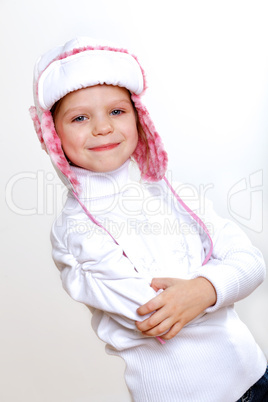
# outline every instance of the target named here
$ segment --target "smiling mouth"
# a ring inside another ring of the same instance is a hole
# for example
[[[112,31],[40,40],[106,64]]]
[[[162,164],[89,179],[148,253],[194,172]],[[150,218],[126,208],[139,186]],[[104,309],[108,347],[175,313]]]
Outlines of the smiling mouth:
[[[89,148],[90,151],[92,151],[96,152],[110,150],[115,148],[121,143],[114,143],[110,144],[105,144],[100,146]]]

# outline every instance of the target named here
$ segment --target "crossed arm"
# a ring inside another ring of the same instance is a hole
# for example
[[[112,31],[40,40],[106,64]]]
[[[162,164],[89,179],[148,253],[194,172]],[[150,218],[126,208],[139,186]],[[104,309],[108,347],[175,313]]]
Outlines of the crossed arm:
[[[151,316],[142,321],[137,321],[136,326],[144,335],[153,336],[157,336],[161,335],[161,338],[168,340],[174,337],[188,323],[209,307],[215,304],[217,298],[215,289],[211,283],[205,277],[200,277],[188,280],[173,278],[154,278],[151,283],[151,287],[156,291],[163,289],[164,291],[154,298],[136,310],[140,316],[151,314]]]
[[[122,325],[140,332],[148,336],[157,336],[161,335],[163,339],[172,339],[184,326],[203,312],[209,312],[231,304],[247,296],[265,279],[265,268],[262,256],[251,244],[242,231],[228,222],[214,237],[214,251],[211,260],[204,266],[199,268],[190,279],[184,280],[176,278],[154,278],[151,283],[135,272],[131,263],[122,253],[119,247],[115,247],[113,242],[106,241],[103,236],[95,245],[93,239],[76,233],[71,241],[58,233],[53,233],[54,253],[54,259],[61,272],[64,288],[76,300],[106,312]],[[159,288],[163,290],[160,294],[156,295]],[[102,250],[102,260],[98,250]]]
[[[171,339],[187,324],[203,312],[212,312],[222,307],[230,305],[246,297],[251,293],[261,284],[265,277],[265,264],[261,253],[252,244],[240,228],[231,222],[220,219],[219,229],[214,233],[214,248],[211,260],[205,265],[199,268],[189,280],[169,278],[154,278],[151,285],[155,290],[164,289],[161,293],[136,310],[141,317],[136,323],[136,327],[144,334],[150,336],[160,336],[164,339]],[[142,321],[142,318],[146,313],[151,315]]]

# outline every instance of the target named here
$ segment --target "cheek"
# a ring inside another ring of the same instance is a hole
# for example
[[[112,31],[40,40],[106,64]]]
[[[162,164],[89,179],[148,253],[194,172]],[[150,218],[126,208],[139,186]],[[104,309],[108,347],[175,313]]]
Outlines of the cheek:
[[[80,143],[81,137],[80,133],[72,127],[68,126],[67,127],[63,125],[58,125],[57,129],[56,130],[59,137],[63,145],[70,145],[74,146]]]
[[[136,130],[135,140],[136,146],[138,144],[139,136],[138,130]]]
[[[134,152],[136,148],[138,143],[139,137],[138,131],[136,130],[131,137],[131,142],[130,140],[132,147],[132,152]]]
[[[57,134],[61,141],[61,143],[64,139],[65,138],[64,131],[62,124],[59,122],[55,121],[55,129]]]
[[[138,127],[136,124],[135,137],[136,141],[138,142],[140,136]]]
[[[131,134],[133,144],[135,142],[137,143],[139,138],[139,134],[138,129],[137,122],[134,116],[134,119],[131,127],[133,128],[129,131],[133,134]]]

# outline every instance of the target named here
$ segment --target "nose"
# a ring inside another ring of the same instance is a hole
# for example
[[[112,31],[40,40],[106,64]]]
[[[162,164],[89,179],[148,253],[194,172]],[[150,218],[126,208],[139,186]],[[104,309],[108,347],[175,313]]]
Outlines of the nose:
[[[99,117],[95,117],[93,124],[92,133],[95,136],[102,135],[106,135],[112,132],[113,130],[112,124],[111,123],[108,117],[100,116]]]

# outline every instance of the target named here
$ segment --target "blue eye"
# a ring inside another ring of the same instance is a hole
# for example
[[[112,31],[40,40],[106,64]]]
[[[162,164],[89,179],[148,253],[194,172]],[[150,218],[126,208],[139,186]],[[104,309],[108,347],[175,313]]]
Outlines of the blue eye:
[[[79,116],[77,117],[72,121],[77,122],[82,122],[86,120],[87,118],[84,116]]]
[[[123,111],[118,109],[116,109],[112,111],[111,114],[117,116],[115,115],[119,115],[123,113]]]

